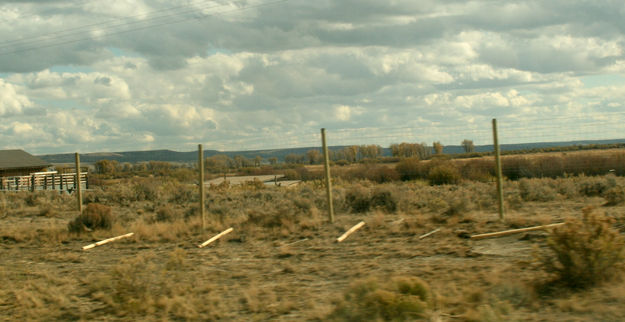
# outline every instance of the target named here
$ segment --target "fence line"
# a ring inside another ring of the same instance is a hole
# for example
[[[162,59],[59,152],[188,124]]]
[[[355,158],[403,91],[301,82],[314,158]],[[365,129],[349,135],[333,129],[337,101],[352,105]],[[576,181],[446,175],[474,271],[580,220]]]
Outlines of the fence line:
[[[60,174],[56,171],[52,171],[48,172],[39,172],[24,176],[20,176],[0,177],[0,191],[37,191],[44,190],[73,191],[77,188],[76,173],[62,173]],[[80,178],[80,182],[83,187],[82,189],[88,189],[89,185],[88,178],[88,173],[81,171]]]

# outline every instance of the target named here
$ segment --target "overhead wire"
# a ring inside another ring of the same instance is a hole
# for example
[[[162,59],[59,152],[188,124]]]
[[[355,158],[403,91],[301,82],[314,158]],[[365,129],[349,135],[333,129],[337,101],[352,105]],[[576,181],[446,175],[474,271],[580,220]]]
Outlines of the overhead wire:
[[[175,10],[182,8],[190,8],[189,4],[186,5],[176,6],[142,13],[138,14],[111,19],[104,21],[58,30],[44,34],[20,39],[16,39],[4,41],[0,41],[0,49],[5,46],[14,44],[21,45],[27,44],[31,42],[35,42],[54,35],[66,36],[63,33],[75,31],[82,31],[86,28],[99,26],[116,23],[126,20],[138,18],[155,14],[155,13],[164,12]],[[145,22],[145,19],[140,21],[132,21],[127,23],[138,23]],[[219,7],[224,5],[217,5],[215,6],[201,9],[209,9]],[[36,14],[26,16],[24,17],[35,16]],[[191,3],[192,6],[195,3]]]
[[[98,37],[105,37],[158,27],[167,25],[171,25],[188,21],[187,18],[181,19],[176,17],[193,13],[198,14],[197,9],[210,9],[213,7],[199,7],[194,9],[172,14],[164,15],[137,22],[133,22],[115,25],[110,27],[109,30],[102,30],[103,35]],[[80,42],[95,38],[90,36],[70,40],[23,48],[6,51],[2,51],[3,47],[0,46],[0,56],[4,56],[19,53],[40,49],[60,46],[68,44]],[[277,0],[238,8],[209,14],[201,13],[199,17],[194,17],[193,21],[204,19],[210,17],[221,16],[229,14],[257,8],[274,5],[289,1],[287,0]],[[143,26],[136,27],[128,29],[115,30],[114,28],[126,27],[138,23],[144,23],[147,21],[155,21],[160,19],[159,23],[154,23]],[[47,40],[50,41],[60,40],[68,36],[60,36]],[[165,18],[173,18],[171,19],[165,20]],[[7,45],[3,48],[6,49]]]

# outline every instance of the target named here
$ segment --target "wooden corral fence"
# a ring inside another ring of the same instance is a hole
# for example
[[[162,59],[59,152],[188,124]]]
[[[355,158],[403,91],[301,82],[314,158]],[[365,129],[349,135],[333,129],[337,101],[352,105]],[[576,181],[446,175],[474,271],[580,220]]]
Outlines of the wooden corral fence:
[[[43,190],[74,191],[77,187],[76,176],[76,172],[68,173],[59,173],[56,171],[51,171],[47,172],[38,172],[25,176],[0,177],[0,191],[36,191]],[[80,181],[82,189],[89,189],[88,172],[80,170]]]

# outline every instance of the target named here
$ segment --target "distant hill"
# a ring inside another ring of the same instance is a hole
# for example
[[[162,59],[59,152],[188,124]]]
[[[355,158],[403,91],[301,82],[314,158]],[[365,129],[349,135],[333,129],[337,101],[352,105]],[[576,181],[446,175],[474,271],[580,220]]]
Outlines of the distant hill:
[[[81,162],[92,163],[102,160],[115,160],[121,163],[126,162],[133,163],[151,161],[160,161],[189,163],[197,161],[197,151],[184,152],[180,152],[169,150],[152,150],[148,151],[108,152],[80,154]],[[298,148],[245,151],[228,151],[206,150],[203,152],[205,157],[221,154],[233,157],[237,155],[252,159],[259,155],[265,160],[275,157],[282,162],[288,154],[304,154],[309,150],[314,149],[321,150],[321,147],[304,147]],[[592,140],[557,142],[548,142],[513,144],[504,144],[500,146],[502,151],[531,150],[556,147],[577,146],[581,146],[595,144],[606,144],[625,143],[625,139],[615,139],[611,140]],[[38,155],[39,158],[51,163],[74,163],[74,153],[67,153],[65,154],[58,154]],[[464,153],[464,149],[459,145],[453,145],[449,146],[444,146],[443,152],[446,154],[457,154]],[[475,152],[488,152],[493,151],[493,145],[480,145],[475,147]],[[383,148],[382,156],[391,156],[390,148]],[[333,146],[328,149],[337,151],[342,149],[346,146]]]

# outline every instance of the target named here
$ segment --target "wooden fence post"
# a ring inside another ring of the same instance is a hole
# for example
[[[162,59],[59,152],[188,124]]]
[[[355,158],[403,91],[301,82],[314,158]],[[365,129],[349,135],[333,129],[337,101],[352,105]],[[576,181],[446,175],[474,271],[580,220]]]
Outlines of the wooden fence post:
[[[198,144],[198,157],[199,179],[199,183],[200,203],[200,207],[202,222],[202,229],[205,230],[206,228],[205,200],[204,173],[204,156],[202,144]]]
[[[329,160],[329,156],[328,149],[326,141],[325,128],[322,128],[321,131],[322,145],[324,157],[325,176],[326,186],[326,190],[328,202],[328,207],[329,219],[332,224],[334,221],[334,215],[333,200],[331,182],[330,167]]]
[[[77,189],[77,195],[78,209],[81,214],[83,209],[82,200],[82,194],[80,178],[81,174],[80,173],[80,160],[79,153],[75,153],[76,179],[74,183],[74,185]]]
[[[492,121],[493,137],[496,166],[497,184],[498,200],[498,204],[499,216],[502,221],[504,218],[504,200],[503,187],[502,168],[500,154],[500,149],[498,141],[497,124],[496,119],[493,118]]]

